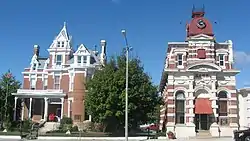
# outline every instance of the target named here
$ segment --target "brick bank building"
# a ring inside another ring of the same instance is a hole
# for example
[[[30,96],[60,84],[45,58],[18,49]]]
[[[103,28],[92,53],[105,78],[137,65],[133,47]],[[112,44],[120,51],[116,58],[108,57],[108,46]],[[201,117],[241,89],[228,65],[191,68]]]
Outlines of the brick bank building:
[[[101,40],[101,52],[99,53],[95,50],[91,50],[85,47],[83,44],[79,45],[76,51],[74,51],[72,41],[72,36],[69,37],[65,23],[63,27],[48,49],[49,57],[43,57],[39,56],[39,51],[40,47],[38,45],[34,45],[34,53],[29,66],[22,71],[23,77],[23,88],[16,91],[18,92],[11,94],[15,96],[15,103],[14,118],[23,120],[29,118],[35,121],[46,120],[47,122],[49,114],[53,113],[60,119],[64,116],[72,118],[74,122],[79,122],[84,120],[88,117],[85,113],[84,101],[86,92],[85,85],[86,79],[91,78],[95,70],[100,68],[106,62],[106,44],[105,40]],[[17,103],[22,103],[22,109],[17,109]]]
[[[224,42],[217,42],[214,35],[211,22],[203,16],[205,16],[204,9],[196,9],[194,8],[192,12],[192,18],[186,27],[186,40],[182,42],[169,42],[161,81],[160,88],[165,104],[161,106],[160,126],[160,130],[172,131],[175,132],[177,137],[187,137],[196,136],[204,132],[212,136],[219,136],[219,129],[221,136],[232,136],[233,130],[238,129],[236,83],[235,76],[240,71],[233,69],[233,44],[231,40],[228,40]]]

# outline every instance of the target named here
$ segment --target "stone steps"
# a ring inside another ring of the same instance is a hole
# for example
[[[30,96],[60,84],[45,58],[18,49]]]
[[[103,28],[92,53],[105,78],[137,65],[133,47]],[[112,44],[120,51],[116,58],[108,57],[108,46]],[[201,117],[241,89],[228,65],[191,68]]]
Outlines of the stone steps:
[[[45,126],[39,129],[39,134],[42,135],[40,134],[45,134],[46,132],[51,131],[58,130],[60,125],[60,123],[56,122],[47,122],[43,125]]]
[[[196,136],[197,137],[192,137],[190,138],[203,139],[207,139],[212,138],[212,136],[210,132],[211,131],[199,131]]]

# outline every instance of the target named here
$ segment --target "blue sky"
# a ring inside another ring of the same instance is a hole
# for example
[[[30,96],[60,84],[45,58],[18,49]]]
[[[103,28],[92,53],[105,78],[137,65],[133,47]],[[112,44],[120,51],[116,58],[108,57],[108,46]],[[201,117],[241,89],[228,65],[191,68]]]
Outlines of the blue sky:
[[[249,9],[250,1],[246,0],[229,1],[209,0],[118,0],[76,0],[72,1],[66,0],[42,0],[38,1],[30,0],[21,1],[13,0],[2,0],[0,4],[0,15],[1,19],[0,28],[1,37],[0,41],[1,49],[0,72],[3,73],[10,69],[19,80],[22,80],[22,74],[23,68],[28,66],[32,56],[34,43],[41,45],[41,56],[48,56],[47,50],[53,39],[58,33],[62,27],[65,20],[67,22],[68,30],[73,37],[75,47],[79,44],[84,43],[88,48],[92,48],[96,45],[99,45],[100,38],[108,41],[108,55],[110,56],[120,52],[124,45],[124,41],[120,32],[124,27],[127,31],[129,44],[134,48],[133,55],[139,56],[143,63],[146,71],[151,75],[155,84],[159,83],[163,67],[164,59],[167,46],[167,42],[176,41],[183,41],[185,38],[185,22],[190,21],[191,15],[192,5],[201,6],[204,4],[206,9],[206,17],[213,22],[215,21],[219,24],[214,24],[213,28],[217,41],[221,42],[229,39],[233,40],[236,59],[236,66],[242,71],[237,77],[237,88],[242,87],[245,85],[250,85],[249,73],[250,65],[250,25],[250,7]]]

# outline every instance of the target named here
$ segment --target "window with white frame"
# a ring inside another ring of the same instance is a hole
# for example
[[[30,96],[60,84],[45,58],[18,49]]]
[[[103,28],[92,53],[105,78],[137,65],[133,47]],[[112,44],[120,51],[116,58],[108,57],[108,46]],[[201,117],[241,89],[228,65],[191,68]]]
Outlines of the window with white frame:
[[[57,47],[61,47],[61,42],[59,40],[57,43]]]
[[[64,47],[64,42],[61,42],[61,47]]]
[[[228,110],[228,105],[227,92],[223,91],[222,91],[218,93],[218,102],[217,100],[218,107],[219,123],[222,126],[227,126],[229,125]]]
[[[62,63],[62,55],[56,55],[56,65],[61,65]]]
[[[73,91],[74,85],[74,80],[73,73],[70,73],[70,80],[69,87],[69,91]]]
[[[60,89],[60,75],[55,75],[54,78],[54,89]]]
[[[72,118],[72,107],[73,103],[72,105],[73,101],[71,100],[69,100],[69,117]]]
[[[30,89],[34,90],[36,87],[36,80],[35,76],[31,76],[30,81]]]
[[[177,62],[178,66],[182,66],[183,64],[183,54],[177,54]]]
[[[37,67],[36,63],[33,63],[32,70],[36,70],[36,66]]]
[[[82,57],[81,56],[77,56],[77,63],[80,64],[81,64],[81,59]]]
[[[44,78],[43,85],[43,89],[46,90],[47,90],[48,80],[47,78]]]
[[[87,63],[87,56],[83,56],[83,63]]]
[[[225,60],[225,55],[223,54],[219,54],[218,58],[219,56],[219,66],[224,66]]]
[[[177,124],[184,124],[185,122],[185,97],[184,92],[180,91],[179,90],[176,94],[175,105],[175,113],[176,117],[175,122]]]

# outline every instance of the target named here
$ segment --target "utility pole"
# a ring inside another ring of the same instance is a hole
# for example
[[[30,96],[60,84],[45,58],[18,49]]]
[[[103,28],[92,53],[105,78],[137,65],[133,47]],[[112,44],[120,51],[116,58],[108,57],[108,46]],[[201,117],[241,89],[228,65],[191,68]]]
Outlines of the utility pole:
[[[123,30],[121,31],[124,37],[126,45],[126,49],[125,47],[126,51],[126,87],[125,102],[125,141],[128,141],[128,74],[129,76],[128,72],[129,56],[129,52],[131,48],[129,47],[126,34],[126,30]]]

